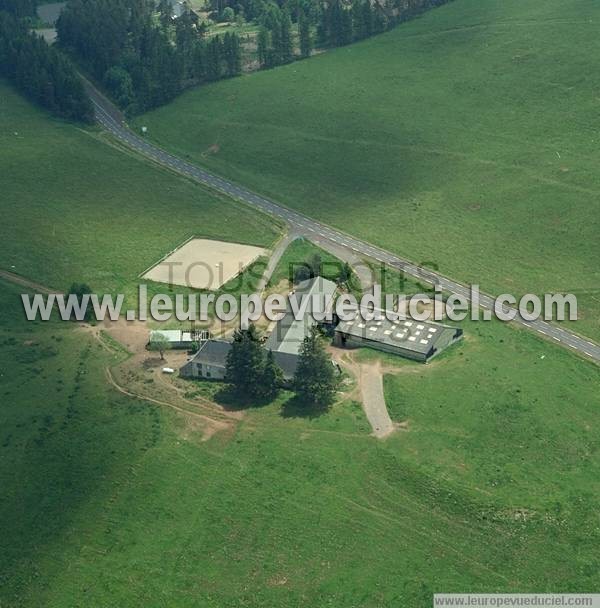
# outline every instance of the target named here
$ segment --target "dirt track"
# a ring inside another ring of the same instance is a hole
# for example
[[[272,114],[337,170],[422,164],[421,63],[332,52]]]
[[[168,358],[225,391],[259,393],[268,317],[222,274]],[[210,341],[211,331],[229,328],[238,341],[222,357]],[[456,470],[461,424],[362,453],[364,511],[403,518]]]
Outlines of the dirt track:
[[[360,386],[365,414],[371,425],[375,436],[380,439],[388,436],[394,429],[394,425],[388,413],[385,401],[383,386],[383,377],[379,364],[360,364]]]
[[[12,272],[0,269],[0,277],[10,282],[27,288],[35,292],[47,294],[54,293],[60,293],[60,291],[52,289],[30,280]]]
[[[348,396],[361,402],[366,416],[373,430],[373,435],[379,439],[387,437],[395,430],[399,428],[407,428],[406,422],[394,423],[388,413],[383,388],[383,373],[398,373],[395,369],[382,368],[381,363],[357,363],[351,351],[340,351],[332,347],[329,351],[332,355],[335,361],[356,379],[357,385],[353,394]]]

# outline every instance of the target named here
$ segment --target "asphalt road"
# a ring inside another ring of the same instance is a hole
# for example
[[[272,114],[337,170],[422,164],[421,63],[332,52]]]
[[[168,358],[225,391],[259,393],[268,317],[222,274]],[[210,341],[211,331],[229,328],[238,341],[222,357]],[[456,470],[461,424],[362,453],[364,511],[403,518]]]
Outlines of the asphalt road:
[[[124,144],[150,159],[181,174],[287,222],[295,233],[314,241],[329,241],[337,247],[344,247],[357,254],[388,265],[422,281],[438,285],[445,291],[463,296],[468,300],[472,299],[469,288],[434,271],[419,266],[394,254],[353,237],[276,203],[232,182],[207,171],[175,156],[152,144],[130,131],[117,109],[96,90],[89,85],[88,90],[94,106],[98,122]],[[600,345],[560,327],[541,320],[530,321],[517,317],[513,322],[542,336],[595,361],[600,363]],[[483,310],[483,314],[490,314],[494,309],[495,299],[486,294],[481,294],[478,304]]]

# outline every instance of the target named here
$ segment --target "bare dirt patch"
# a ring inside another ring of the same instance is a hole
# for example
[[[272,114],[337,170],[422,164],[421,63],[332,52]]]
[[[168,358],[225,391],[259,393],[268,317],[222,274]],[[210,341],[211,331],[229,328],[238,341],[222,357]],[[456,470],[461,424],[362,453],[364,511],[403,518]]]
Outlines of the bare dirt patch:
[[[237,421],[243,418],[243,412],[228,412],[219,405],[201,396],[189,397],[190,386],[176,374],[166,374],[161,370],[165,367],[177,369],[183,365],[187,359],[187,351],[167,351],[163,360],[156,353],[145,350],[149,332],[147,324],[139,321],[131,322],[121,320],[114,322],[106,321],[95,326],[82,325],[81,329],[93,335],[105,349],[114,351],[115,343],[111,343],[111,339],[124,347],[131,354],[129,358],[115,366],[105,368],[107,381],[122,394],[168,408],[181,414],[177,429],[183,439],[190,440],[197,438],[202,441],[206,441],[219,432],[232,431]]]
[[[216,290],[239,274],[248,266],[268,252],[262,248],[243,244],[205,239],[195,238],[188,241],[172,252],[143,274],[142,278],[162,283],[202,289]]]

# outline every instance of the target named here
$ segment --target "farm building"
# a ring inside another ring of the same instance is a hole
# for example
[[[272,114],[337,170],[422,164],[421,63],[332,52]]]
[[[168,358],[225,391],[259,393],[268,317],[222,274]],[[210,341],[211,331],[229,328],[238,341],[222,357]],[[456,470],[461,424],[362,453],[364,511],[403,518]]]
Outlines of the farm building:
[[[222,380],[225,376],[227,356],[232,346],[232,342],[221,340],[209,340],[202,343],[200,349],[180,370],[181,377],[215,379]],[[298,360],[298,355],[281,352],[273,352],[275,362],[282,370],[285,381],[292,381],[295,372]]]
[[[394,354],[417,361],[426,362],[462,337],[463,333],[462,329],[435,323],[410,320],[390,320],[386,319],[366,321],[358,316],[354,321],[341,321],[335,329],[334,344],[339,347],[346,348],[368,347],[378,350]]]
[[[311,297],[301,320],[296,320],[290,304],[285,315],[275,326],[264,345],[265,349],[273,351],[275,361],[283,371],[285,380],[289,381],[293,378],[299,358],[299,349],[303,341],[317,321],[312,317],[325,309],[326,298],[330,297],[332,303],[337,287],[335,283],[321,277],[318,277],[301,282],[297,287],[294,294],[300,305],[302,297]],[[231,348],[231,342],[220,340],[209,340],[202,342],[199,350],[180,370],[180,376],[219,379],[223,379],[225,375],[226,361],[227,355]]]
[[[225,375],[226,362],[227,356],[231,348],[231,343],[223,340],[209,340],[202,343],[199,350],[180,370],[181,377],[194,377],[218,379],[223,379]]]
[[[171,349],[191,349],[194,345],[196,343],[209,337],[209,332],[205,331],[197,331],[193,333],[191,331],[177,330],[155,330],[150,332],[149,342],[150,344],[157,335],[161,335],[165,337],[169,343]]]
[[[296,296],[299,305],[302,297],[310,297],[309,303],[301,320],[296,319],[289,302],[285,316],[277,324],[264,345],[275,352],[281,352],[297,354],[304,339],[309,333],[312,327],[319,322],[312,317],[324,312],[327,304],[326,299],[328,299],[331,307],[337,287],[336,283],[319,276],[301,282],[290,297]]]

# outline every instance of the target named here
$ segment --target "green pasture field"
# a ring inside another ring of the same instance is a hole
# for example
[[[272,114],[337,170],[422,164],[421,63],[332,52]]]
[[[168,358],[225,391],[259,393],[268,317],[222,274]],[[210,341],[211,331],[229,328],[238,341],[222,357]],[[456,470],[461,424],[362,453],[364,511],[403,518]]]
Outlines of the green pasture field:
[[[326,278],[335,281],[338,276],[343,264],[337,257],[307,240],[302,237],[293,241],[286,249],[278,263],[273,273],[269,282],[269,286],[276,286],[283,281],[287,281],[291,285],[293,281],[294,272],[296,268],[305,264],[310,264],[314,256],[320,256],[321,260],[321,274]]]
[[[279,227],[273,220],[249,208],[218,195],[111,145],[111,140],[98,131],[86,130],[51,118],[26,102],[7,85],[0,84],[2,107],[0,114],[0,159],[2,190],[0,205],[3,220],[0,224],[0,268],[17,273],[29,279],[59,290],[66,290],[72,282],[86,282],[99,293],[124,293],[128,296],[137,293],[138,275],[192,235],[270,247],[279,235]],[[149,284],[149,292],[165,290],[164,286]]]
[[[385,34],[287,66],[197,88],[135,121],[148,126],[150,138],[171,150],[321,220],[417,261],[435,261],[443,273],[495,293],[539,293],[569,290],[578,294],[582,318],[573,329],[600,339],[600,218],[599,135],[594,127],[598,108],[600,38],[597,34],[600,6],[587,0],[566,3],[561,0],[455,0]]]

